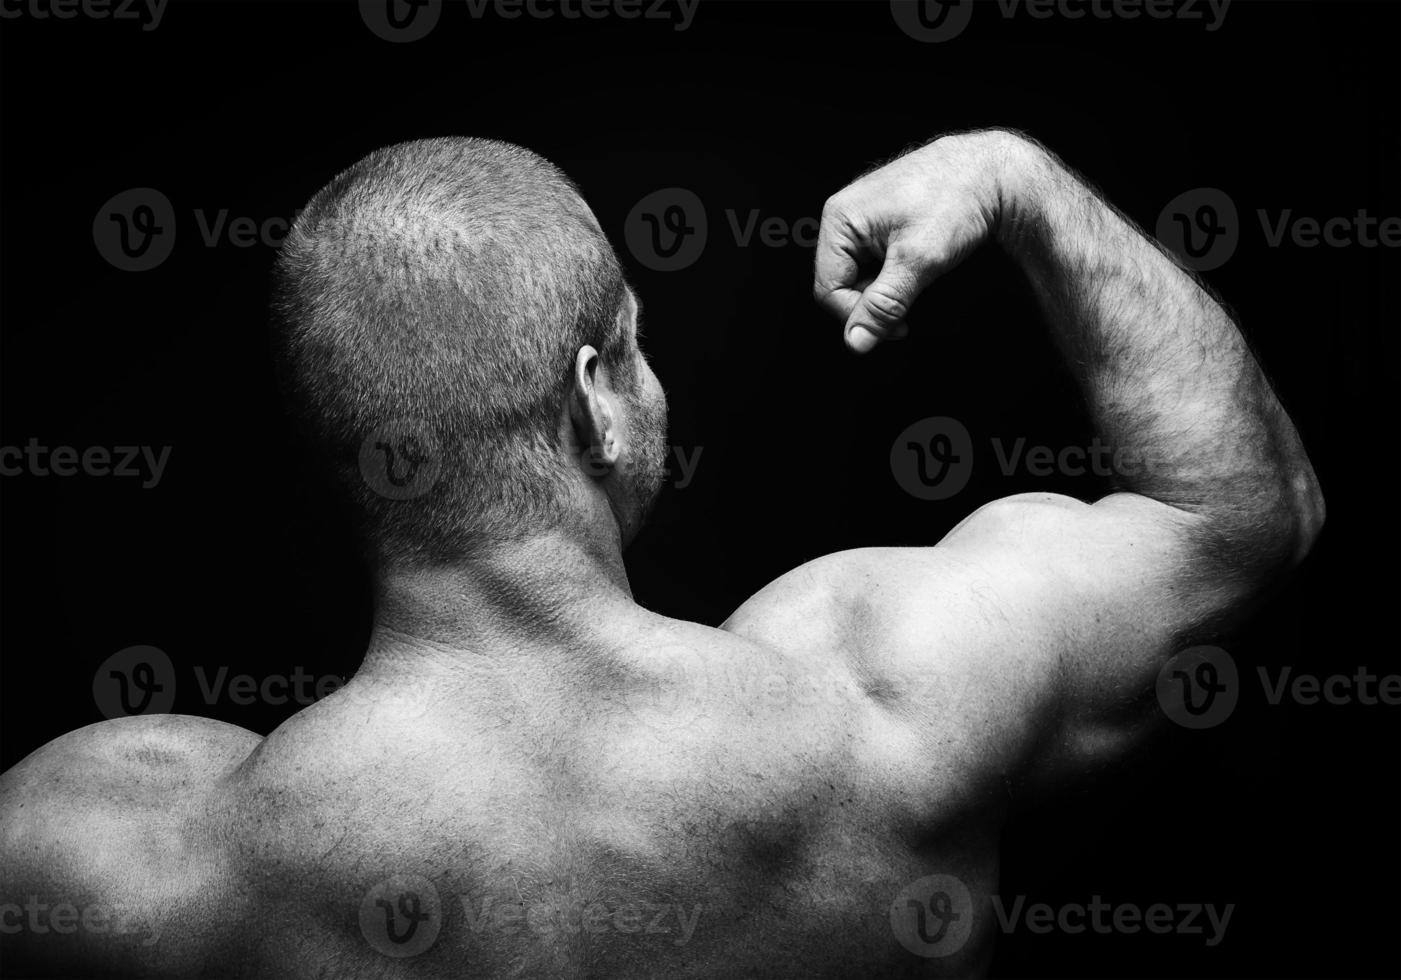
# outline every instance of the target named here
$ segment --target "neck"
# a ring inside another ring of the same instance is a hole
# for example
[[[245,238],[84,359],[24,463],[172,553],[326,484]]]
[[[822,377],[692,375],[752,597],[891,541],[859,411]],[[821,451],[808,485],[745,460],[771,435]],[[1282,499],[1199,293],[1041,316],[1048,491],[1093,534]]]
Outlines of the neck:
[[[364,670],[396,660],[395,669],[428,657],[487,659],[525,655],[578,656],[596,648],[609,623],[642,613],[632,597],[616,535],[579,535],[553,530],[509,543],[451,565],[381,567],[376,573],[375,622]]]

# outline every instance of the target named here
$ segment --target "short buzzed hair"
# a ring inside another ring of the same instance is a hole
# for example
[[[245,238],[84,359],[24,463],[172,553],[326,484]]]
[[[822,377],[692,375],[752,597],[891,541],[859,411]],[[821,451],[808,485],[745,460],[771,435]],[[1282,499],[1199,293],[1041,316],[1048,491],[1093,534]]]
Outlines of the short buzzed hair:
[[[473,138],[437,138],[397,144],[371,153],[323,187],[300,214],[277,257],[273,285],[274,342],[285,394],[297,419],[355,506],[369,550],[381,561],[431,561],[460,557],[479,547],[558,520],[568,509],[566,473],[558,428],[578,349],[592,344],[626,391],[636,386],[624,272],[606,238],[572,182],[548,160],[512,144]],[[419,485],[399,494],[367,477],[366,462],[377,448],[417,454]]]

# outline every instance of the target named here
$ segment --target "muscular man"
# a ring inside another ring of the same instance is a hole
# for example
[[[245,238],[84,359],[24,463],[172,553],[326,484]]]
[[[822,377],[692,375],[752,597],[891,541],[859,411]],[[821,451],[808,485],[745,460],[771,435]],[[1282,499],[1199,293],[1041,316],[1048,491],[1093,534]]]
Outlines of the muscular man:
[[[303,211],[278,260],[277,320],[290,401],[356,507],[377,578],[376,623],[362,667],[346,687],[296,715],[266,738],[193,716],[132,717],[87,727],[45,746],[3,776],[0,935],[6,961],[55,970],[171,976],[680,977],[969,975],[987,966],[1001,827],[1012,807],[1134,748],[1157,715],[1150,696],[1159,668],[1181,648],[1217,632],[1308,551],[1323,522],[1323,501],[1298,436],[1233,323],[1201,286],[1041,146],[1012,132],[986,131],[945,136],[859,179],[825,205],[814,289],[856,353],[899,338],[919,292],[985,242],[1002,247],[1027,274],[1105,441],[1156,463],[1120,474],[1120,490],[1092,504],[1050,494],[1019,495],[982,506],[935,547],[861,549],[820,558],[772,582],[717,628],[661,617],[634,603],[621,559],[661,482],[665,398],[637,343],[639,307],[595,218],[562,173],[527,150],[477,139],[433,139],[379,150],[334,179]],[[125,928],[40,928],[57,903],[102,913]]]

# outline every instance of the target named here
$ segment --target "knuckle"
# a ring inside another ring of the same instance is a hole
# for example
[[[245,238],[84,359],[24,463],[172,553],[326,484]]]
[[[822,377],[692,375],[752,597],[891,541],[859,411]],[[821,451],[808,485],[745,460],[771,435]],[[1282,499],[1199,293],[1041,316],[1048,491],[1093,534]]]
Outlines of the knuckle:
[[[928,248],[919,243],[910,241],[908,236],[903,235],[897,237],[893,236],[887,246],[886,255],[886,262],[892,264],[901,269],[917,269],[923,264]]]
[[[827,198],[823,204],[820,217],[821,224],[826,225],[836,223],[844,219],[847,207],[847,200],[845,190]]]
[[[874,286],[867,291],[865,298],[868,309],[879,319],[887,323],[893,323],[902,321],[906,318],[909,308],[907,303],[901,298],[888,289],[878,286]]]

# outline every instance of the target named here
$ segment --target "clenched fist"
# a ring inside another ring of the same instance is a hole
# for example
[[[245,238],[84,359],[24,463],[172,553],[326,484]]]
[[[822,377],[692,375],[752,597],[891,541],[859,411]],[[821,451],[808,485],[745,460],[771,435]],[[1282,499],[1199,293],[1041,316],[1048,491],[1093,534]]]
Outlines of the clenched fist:
[[[844,338],[851,349],[863,354],[883,341],[901,339],[907,334],[906,317],[916,297],[931,281],[954,267],[996,231],[1006,208],[1010,176],[1038,148],[1033,142],[1006,130],[986,130],[945,136],[862,177],[831,197],[824,206],[816,254],[814,294],[818,302],[844,321]]]

